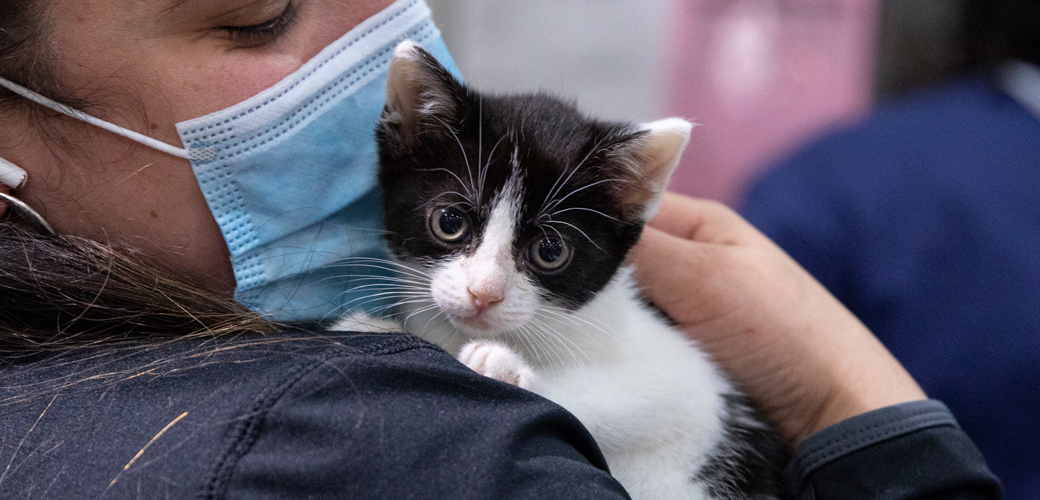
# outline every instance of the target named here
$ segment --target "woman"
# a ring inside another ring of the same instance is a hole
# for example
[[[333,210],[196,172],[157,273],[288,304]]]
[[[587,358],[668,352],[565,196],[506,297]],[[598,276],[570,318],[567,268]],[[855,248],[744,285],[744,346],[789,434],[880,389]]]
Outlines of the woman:
[[[29,181],[14,194],[42,213],[60,237],[50,237],[8,222],[0,226],[0,316],[3,384],[0,388],[0,490],[3,496],[273,498],[278,497],[625,498],[591,439],[572,416],[530,393],[477,376],[428,344],[406,335],[350,335],[272,323],[235,305],[230,295],[271,317],[290,320],[322,319],[342,305],[341,290],[327,289],[325,253],[370,255],[370,235],[335,231],[366,224],[378,229],[378,206],[370,188],[371,126],[382,105],[377,68],[400,38],[413,38],[447,58],[422,1],[246,0],[45,0],[7,2],[0,10],[4,56],[0,74],[16,93],[2,98],[0,156],[28,171]],[[856,498],[841,487],[849,483],[864,498],[893,487],[922,497],[940,491],[995,499],[1000,488],[946,412],[925,396],[864,327],[778,249],[732,213],[712,204],[671,196],[634,256],[648,293],[709,349],[778,423],[797,451],[790,487],[819,498]],[[901,457],[909,445],[915,456],[942,469],[919,474],[912,484],[899,484],[890,460],[863,460],[863,456]],[[349,190],[327,187],[330,163]],[[851,484],[843,471],[872,463]],[[860,439],[862,426],[883,431]]]

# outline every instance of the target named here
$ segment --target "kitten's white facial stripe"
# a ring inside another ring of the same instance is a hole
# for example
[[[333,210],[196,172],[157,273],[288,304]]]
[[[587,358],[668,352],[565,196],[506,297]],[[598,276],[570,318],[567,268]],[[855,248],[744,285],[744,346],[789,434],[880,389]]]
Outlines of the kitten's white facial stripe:
[[[473,253],[446,262],[434,274],[431,288],[435,302],[455,327],[471,336],[480,338],[510,330],[529,321],[537,306],[539,298],[525,275],[517,269],[513,246],[519,212],[522,205],[520,178],[513,177],[493,199],[491,211],[476,249]]]
[[[518,196],[519,188],[517,179],[513,177],[493,202],[493,207],[480,243],[475,253],[462,264],[469,267],[467,289],[473,296],[475,301],[486,303],[503,301],[511,281],[509,274],[513,266],[512,244],[520,200]]]

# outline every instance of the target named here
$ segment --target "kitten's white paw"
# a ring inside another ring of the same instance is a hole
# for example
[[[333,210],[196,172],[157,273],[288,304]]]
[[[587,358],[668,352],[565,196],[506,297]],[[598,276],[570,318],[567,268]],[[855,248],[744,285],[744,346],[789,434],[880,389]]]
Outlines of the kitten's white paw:
[[[529,390],[533,388],[536,377],[530,366],[523,360],[521,356],[505,345],[491,341],[481,340],[471,342],[463,346],[459,355],[458,360],[479,374]]]

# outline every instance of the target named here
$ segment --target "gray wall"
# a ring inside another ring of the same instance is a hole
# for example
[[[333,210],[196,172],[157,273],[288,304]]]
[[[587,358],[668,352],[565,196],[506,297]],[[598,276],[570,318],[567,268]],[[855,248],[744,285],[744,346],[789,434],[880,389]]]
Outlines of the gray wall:
[[[427,0],[446,42],[467,81],[479,89],[501,91],[523,91],[546,90],[577,101],[580,108],[599,117],[636,120],[647,120],[662,116],[664,103],[664,49],[669,0]]]

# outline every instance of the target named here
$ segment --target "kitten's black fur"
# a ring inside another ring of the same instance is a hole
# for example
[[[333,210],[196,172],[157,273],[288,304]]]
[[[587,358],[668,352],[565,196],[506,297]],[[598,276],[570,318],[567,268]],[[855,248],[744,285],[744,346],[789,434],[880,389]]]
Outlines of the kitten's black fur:
[[[573,105],[544,94],[498,96],[479,93],[461,84],[428,53],[418,50],[424,70],[414,75],[424,108],[418,116],[403,117],[400,110],[386,107],[376,131],[381,166],[379,177],[385,198],[388,247],[403,261],[441,261],[477,247],[491,211],[491,198],[519,168],[524,174],[524,199],[512,251],[519,256],[535,241],[546,236],[545,228],[539,228],[543,202],[554,191],[573,194],[553,210],[571,209],[556,214],[554,220],[562,222],[553,226],[573,246],[571,260],[581,261],[581,272],[529,272],[556,304],[573,311],[590,301],[610,282],[642,232],[645,204],[631,202],[639,180],[630,165],[640,159],[636,145],[647,131],[631,124],[599,121],[585,117]],[[775,431],[763,422],[741,394],[725,394],[724,442],[712,451],[707,464],[691,474],[691,480],[703,482],[714,499],[770,499],[779,497],[780,469],[787,454]],[[429,213],[446,204],[460,206],[474,227],[474,238],[448,246],[430,235]]]

